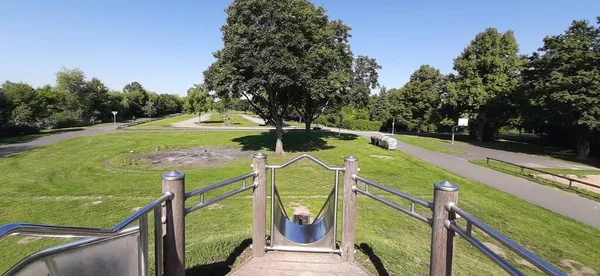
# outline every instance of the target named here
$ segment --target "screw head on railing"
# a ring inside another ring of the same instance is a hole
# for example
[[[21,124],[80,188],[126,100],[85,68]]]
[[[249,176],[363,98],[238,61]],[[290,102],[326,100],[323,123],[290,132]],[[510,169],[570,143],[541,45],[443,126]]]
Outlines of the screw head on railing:
[[[255,154],[254,153],[253,158],[259,159],[263,159],[267,157],[267,155],[263,153],[260,152]]]
[[[450,192],[455,192],[459,190],[459,189],[458,185],[452,183],[447,181],[442,181],[434,183],[434,189],[436,190],[440,190]]]
[[[170,171],[168,172],[167,172],[162,175],[162,179],[166,181],[170,181],[181,180],[185,178],[185,174],[183,172],[175,171]]]
[[[351,155],[346,157],[345,156],[344,161],[358,161],[358,158],[354,156]]]

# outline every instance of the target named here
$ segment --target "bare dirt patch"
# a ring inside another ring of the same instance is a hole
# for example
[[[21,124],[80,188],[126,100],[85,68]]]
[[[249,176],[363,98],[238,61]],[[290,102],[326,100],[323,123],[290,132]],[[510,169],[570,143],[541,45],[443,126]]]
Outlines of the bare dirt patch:
[[[600,185],[600,175],[587,175],[583,178],[581,178],[576,175],[564,175],[567,177],[574,179],[579,179],[582,181],[587,182],[593,184]],[[561,178],[546,174],[538,174],[534,176],[537,177],[549,180],[560,183],[565,185],[569,185],[569,180]],[[600,188],[596,188],[588,185],[581,184],[576,182],[572,182],[572,186],[584,189],[598,193],[600,193]]]
[[[536,266],[532,264],[528,261],[524,259],[520,259],[516,261],[517,263],[527,267],[535,270],[539,270]]]
[[[217,203],[213,203],[215,204],[212,204],[206,207],[209,211],[210,210],[220,209],[225,206]]]
[[[562,265],[571,269],[571,272],[567,274],[573,276],[584,276],[597,275],[596,271],[593,269],[589,267],[584,266],[581,263],[574,260],[565,259],[560,261]]]
[[[30,237],[25,237],[17,241],[18,244],[27,244],[41,239],[41,237],[37,237],[29,236]]]
[[[245,158],[251,158],[254,152],[244,151],[240,148],[236,147],[216,146],[207,146],[203,147],[180,149],[171,149],[163,150],[159,148],[151,152],[138,152],[132,151],[123,156],[104,162],[104,166],[110,169],[122,171],[134,171],[136,172],[144,170],[148,171],[157,170],[162,170],[168,168],[183,168],[216,167],[224,165],[234,160]]]
[[[499,256],[503,258],[506,258],[506,253],[498,246],[492,243],[487,242],[483,242],[483,244]]]

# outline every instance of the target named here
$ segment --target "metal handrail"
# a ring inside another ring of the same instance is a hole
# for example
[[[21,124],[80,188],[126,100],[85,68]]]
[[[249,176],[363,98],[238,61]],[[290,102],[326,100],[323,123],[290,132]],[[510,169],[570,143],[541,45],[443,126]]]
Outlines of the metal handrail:
[[[422,199],[396,190],[388,187],[380,183],[356,175],[352,177],[357,181],[359,181],[365,184],[372,186],[400,197],[420,205],[424,207],[431,208],[433,204]]]
[[[194,196],[200,195],[200,203],[192,206],[185,209],[185,213],[188,214],[195,211],[205,207],[209,205],[238,194],[247,190],[257,187],[258,184],[246,185],[246,179],[257,176],[258,172],[254,171],[254,172],[249,173],[225,180],[205,187],[194,190],[185,194],[185,198],[187,199]],[[243,181],[243,186],[236,190],[231,191],[208,200],[204,198],[205,193],[216,189],[221,188],[240,181]]]
[[[498,159],[489,157],[486,157],[487,161],[486,163],[489,165],[489,160],[492,160],[511,165],[516,166],[521,168],[521,174],[523,174],[523,169],[526,169],[538,172],[545,174],[552,175],[552,176],[568,180],[569,182],[569,187],[567,188],[571,188],[571,182],[575,182],[589,186],[597,188],[600,188],[600,185],[598,185],[591,183],[572,178],[565,176],[545,171],[530,167],[521,165]]]
[[[382,203],[388,206],[404,213],[416,219],[426,223],[431,224],[431,219],[428,218],[418,213],[414,212],[414,208],[413,210],[409,210],[401,206],[380,197],[372,194],[369,192],[354,188],[353,190],[356,192],[366,196]]]
[[[17,235],[21,235],[45,237],[65,238],[100,237],[111,237],[119,234],[125,227],[157,207],[168,200],[173,200],[174,194],[168,191],[164,193],[164,194],[114,226],[110,229],[61,226],[47,225],[20,223],[7,224],[0,227],[0,241],[10,236]]]
[[[523,275],[516,268],[498,256],[485,246],[472,237],[469,224],[475,225],[481,230],[531,263],[544,272],[549,275],[566,275],[565,273],[521,246],[514,241],[508,238],[499,232],[467,212],[463,210],[453,203],[450,203],[445,205],[447,211],[456,213],[467,221],[467,231],[465,231],[458,226],[454,221],[447,220],[445,223],[446,228],[451,229],[466,239],[478,249],[512,275]]]
[[[186,199],[194,196],[203,194],[209,191],[213,190],[232,184],[246,179],[251,177],[255,177],[257,174],[257,172],[252,172],[222,181],[208,186],[197,189],[186,193],[185,196]]]
[[[306,154],[303,154],[291,159],[284,163],[280,165],[267,165],[266,167],[269,169],[279,169],[284,168],[302,159],[308,159],[328,170],[335,171],[342,171],[345,169],[342,167],[338,167],[330,166],[318,159],[310,155]]]
[[[431,219],[423,215],[416,212],[414,206],[415,203],[420,205],[431,209],[432,204],[422,199],[399,191],[386,186],[382,184],[369,179],[364,178],[357,175],[352,175],[353,179],[358,182],[359,181],[366,184],[365,190],[361,190],[355,186],[351,188],[353,191],[366,196],[377,201],[406,214],[416,219],[426,223],[431,224]],[[368,186],[372,186],[397,196],[410,201],[411,202],[411,206],[410,210],[395,203],[387,200],[379,196],[373,194],[368,191]]]

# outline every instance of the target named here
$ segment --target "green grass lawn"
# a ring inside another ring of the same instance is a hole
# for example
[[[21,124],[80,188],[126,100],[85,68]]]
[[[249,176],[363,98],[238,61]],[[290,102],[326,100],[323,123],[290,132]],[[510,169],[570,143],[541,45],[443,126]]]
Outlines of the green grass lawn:
[[[221,126],[244,127],[258,127],[259,125],[244,118],[239,114],[235,113],[231,114],[233,118],[234,123],[230,125],[227,125],[222,115],[218,112],[211,112],[211,118],[208,120],[202,122],[201,124],[207,126]]]
[[[450,141],[448,140],[430,137],[419,136],[411,135],[393,135],[398,141],[413,145],[419,147],[432,151],[437,152],[451,154],[466,154],[467,152],[449,147]],[[455,141],[456,144],[463,143]]]
[[[573,260],[600,272],[600,231],[596,229],[531,204],[512,196],[445,171],[398,151],[389,151],[369,145],[369,140],[350,135],[342,135],[339,139],[335,133],[287,133],[284,137],[285,148],[289,153],[282,157],[274,154],[274,137],[272,133],[246,132],[187,132],[182,133],[121,133],[80,137],[60,142],[9,157],[0,159],[0,169],[3,173],[3,188],[0,192],[0,223],[21,222],[96,227],[110,227],[132,213],[135,207],[142,206],[161,194],[161,174],[166,170],[120,171],[105,167],[106,162],[117,165],[121,169],[135,169],[131,164],[110,161],[131,153],[212,145],[240,147],[250,152],[260,151],[267,153],[269,164],[280,164],[298,154],[307,152],[331,165],[342,166],[344,157],[351,154],[359,157],[360,175],[431,201],[434,181],[448,180],[460,186],[460,206],[555,265],[570,272],[561,262],[564,258]],[[376,266],[368,259],[381,260],[378,266],[396,275],[428,275],[430,227],[368,198],[359,197],[356,238],[357,260],[376,275]],[[251,235],[251,204],[250,192],[219,202],[217,208],[206,208],[186,216],[186,250],[189,275],[224,273],[237,261],[240,249],[248,248]],[[277,172],[277,186],[288,210],[294,204],[306,205],[314,216],[325,201],[317,195],[327,195],[332,187],[334,175],[307,161],[302,161]],[[185,169],[187,191],[250,172],[251,159],[247,158],[208,168]],[[501,269],[458,237],[454,270],[456,275],[502,275]],[[42,239],[19,243],[24,237],[13,237],[2,241],[0,271],[3,271],[27,254],[59,242],[54,239]],[[505,249],[508,259],[528,274],[539,275],[537,271],[516,263],[521,258]],[[240,187],[235,185],[208,194],[207,198]],[[498,244],[479,232],[475,232],[476,236],[486,242]],[[188,205],[199,202],[197,198],[188,199]],[[432,215],[427,211],[422,212],[427,216]]]
[[[156,127],[169,127],[174,123],[180,122],[185,120],[197,117],[199,116],[196,114],[183,114],[185,115],[181,115],[152,121],[133,126],[131,127],[133,128],[137,128]]]
[[[526,179],[540,184],[545,185],[569,192],[573,193],[586,198],[600,202],[600,194],[574,186],[569,189],[567,185],[538,177],[534,177],[535,175],[541,173],[525,169],[522,175],[520,172],[520,167],[494,161],[490,161],[489,166],[485,160],[470,160],[469,162],[482,166],[483,166],[505,173]],[[564,169],[538,168],[541,170],[556,174],[565,175],[575,175],[579,176],[600,174],[600,170],[574,170]],[[585,182],[585,179],[581,180]]]

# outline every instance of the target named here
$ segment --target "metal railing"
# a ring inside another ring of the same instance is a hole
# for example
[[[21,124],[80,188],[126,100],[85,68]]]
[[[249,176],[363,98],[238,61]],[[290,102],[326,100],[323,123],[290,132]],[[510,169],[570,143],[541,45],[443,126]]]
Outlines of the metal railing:
[[[454,258],[454,237],[458,234],[511,275],[524,275],[521,271],[494,252],[472,235],[472,227],[476,227],[534,265],[548,275],[566,275],[558,269],[535,255],[470,214],[458,207],[458,186],[447,181],[434,183],[434,200],[430,202],[358,175],[358,158],[350,156],[345,158],[343,167],[330,166],[312,156],[305,154],[296,157],[280,165],[267,165],[266,155],[259,153],[253,156],[252,172],[235,177],[202,188],[185,192],[185,174],[175,171],[162,174],[162,195],[110,229],[71,227],[30,224],[9,224],[0,227],[0,240],[13,235],[28,235],[48,237],[95,237],[100,239],[113,237],[125,231],[127,226],[135,221],[139,221],[141,260],[141,275],[147,275],[148,249],[148,213],[154,209],[155,251],[155,269],[158,275],[185,275],[185,216],[209,205],[252,189],[253,208],[252,235],[252,255],[256,257],[263,256],[267,250],[285,250],[285,246],[273,247],[273,240],[267,247],[267,214],[266,210],[267,194],[267,170],[271,168],[271,240],[274,233],[274,210],[275,200],[279,200],[275,185],[275,172],[303,159],[308,159],[327,170],[335,172],[334,186],[328,201],[328,208],[335,214],[331,217],[332,227],[333,246],[328,248],[291,247],[287,249],[294,251],[330,252],[340,254],[343,260],[350,262],[354,261],[356,220],[356,199],[358,195],[366,196],[427,224],[431,227],[431,236],[430,275],[451,275]],[[341,246],[336,248],[337,235],[339,173],[343,171],[343,212]],[[371,187],[410,202],[410,207],[404,207],[379,195],[369,192]],[[241,187],[209,199],[205,198],[207,193],[240,182]],[[415,205],[431,210],[433,215],[429,217],[415,211]],[[200,196],[200,202],[186,209],[185,200]],[[466,220],[466,225],[463,229],[457,222],[458,217]],[[365,184],[364,190],[357,187],[359,182]],[[252,178],[252,184],[247,183],[248,178]],[[35,258],[34,254],[26,258]],[[324,212],[325,205],[320,212]]]
[[[567,275],[552,265],[521,246],[512,240],[503,235],[499,232],[481,221],[469,213],[463,210],[453,203],[448,203],[444,206],[447,211],[457,214],[467,222],[466,228],[464,229],[457,225],[456,220],[446,220],[444,224],[446,228],[453,231],[473,245],[476,248],[497,264],[508,273],[512,275],[524,275],[521,271],[501,257],[478,240],[472,236],[472,226],[475,226],[488,235],[525,259],[535,266],[543,272],[549,275]]]
[[[365,184],[365,188],[366,189],[362,190],[357,187],[352,189],[357,193],[361,194],[373,199],[410,216],[416,219],[426,223],[431,224],[431,219],[419,213],[415,212],[415,204],[417,204],[427,208],[431,208],[432,204],[420,198],[395,190],[384,185],[368,179],[355,175],[353,178],[357,181],[361,182]],[[372,186],[387,192],[404,199],[408,200],[411,204],[410,209],[408,209],[374,194],[370,193],[368,187]]]
[[[161,223],[162,219],[162,204],[173,199],[174,194],[168,191],[133,214],[109,229],[79,227],[18,223],[9,224],[0,226],[0,241],[8,237],[17,235],[60,238],[87,238],[91,237],[102,238],[108,238],[116,236],[126,230],[126,227],[135,221],[139,221],[139,227],[141,243],[141,247],[143,256],[142,263],[142,275],[147,275],[148,235],[148,219],[147,215],[150,211],[154,211],[155,245],[155,271],[162,271],[162,263],[157,260],[162,260],[162,227]],[[29,259],[39,257],[35,255],[30,255],[21,262],[26,262],[30,261]]]
[[[541,173],[564,179],[569,181],[569,183],[568,188],[571,189],[573,181],[574,182],[579,183],[588,186],[600,189],[600,185],[595,184],[576,179],[561,175],[534,168],[502,160],[494,158],[488,157],[486,157],[486,163],[489,167],[490,161],[491,160],[492,160],[511,165],[518,167],[520,167],[520,172],[521,176],[523,174],[525,169],[538,172]]]
[[[557,268],[534,254],[467,212],[458,207],[458,186],[447,181],[434,183],[434,202],[428,202],[420,198],[399,191],[372,180],[356,175],[357,169],[352,169],[352,191],[358,194],[366,196],[414,218],[420,221],[428,223],[432,229],[431,236],[430,275],[452,275],[454,256],[454,238],[456,233],[511,275],[524,275],[520,270],[490,249],[471,234],[473,225],[516,253],[548,275],[567,275]],[[412,205],[409,209],[369,192],[369,185],[409,201]],[[415,204],[431,209],[434,217],[430,218],[415,212]],[[457,219],[462,217],[466,222],[465,230],[457,224]],[[347,164],[345,173],[349,172],[348,167],[357,168],[356,164],[351,165]],[[366,184],[364,190],[358,188],[358,182]],[[349,205],[345,202],[344,206]]]
[[[185,209],[186,214],[187,214],[205,207],[209,205],[238,194],[247,190],[257,187],[256,184],[246,185],[246,179],[257,176],[257,172],[252,172],[247,174],[242,175],[213,184],[187,193],[185,195],[186,200],[191,197],[200,195],[200,203],[197,204]],[[211,199],[205,201],[205,193],[220,188],[227,186],[240,181],[242,181],[242,187],[236,190],[231,191]]]

